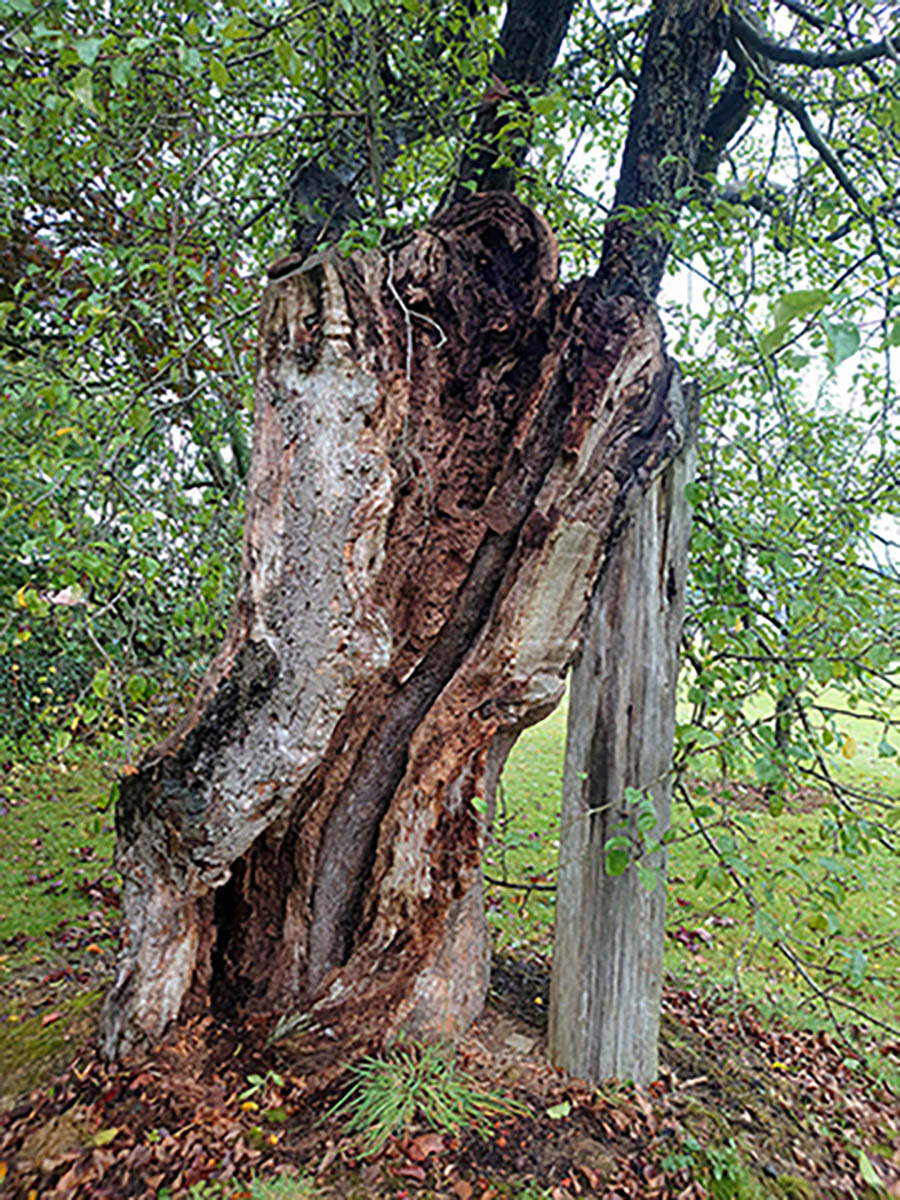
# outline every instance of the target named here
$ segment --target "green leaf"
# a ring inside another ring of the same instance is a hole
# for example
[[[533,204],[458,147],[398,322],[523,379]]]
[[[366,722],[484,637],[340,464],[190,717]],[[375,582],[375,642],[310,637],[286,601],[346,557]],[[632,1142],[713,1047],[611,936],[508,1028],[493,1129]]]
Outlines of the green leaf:
[[[811,669],[814,677],[818,683],[823,685],[828,683],[832,677],[832,666],[828,659],[823,656],[817,656],[813,661]]]
[[[150,427],[152,420],[152,415],[149,406],[143,403],[137,403],[131,409],[128,415],[128,420],[129,424],[139,435],[143,435]]]
[[[850,985],[855,988],[860,987],[866,974],[868,967],[868,960],[866,954],[858,947],[853,950],[850,961],[849,976]]]
[[[120,90],[124,91],[128,89],[131,78],[131,63],[129,59],[122,57],[113,61],[110,68],[110,75],[113,85]]]
[[[754,929],[764,938],[771,941],[776,941],[780,939],[781,935],[781,929],[777,920],[769,913],[763,909],[757,909],[754,915]]]
[[[214,58],[210,62],[210,74],[215,84],[223,91],[227,88],[230,81],[230,75],[226,66],[221,60]]]
[[[93,113],[97,112],[93,98],[92,71],[84,66],[67,86],[68,93],[79,103]]]
[[[93,692],[98,698],[103,699],[107,696],[110,682],[110,670],[103,668],[96,672],[91,685]]]
[[[704,497],[704,490],[702,486],[695,481],[690,481],[685,486],[684,493],[687,503],[693,508],[698,508]]]
[[[548,115],[567,105],[567,99],[563,94],[556,92],[536,97],[531,103],[531,109],[534,114],[539,116]]]
[[[303,69],[301,60],[292,47],[282,38],[278,38],[272,46],[281,71],[291,82],[301,86],[303,79]]]
[[[890,647],[883,643],[875,643],[869,649],[867,653],[867,657],[872,666],[878,669],[886,668],[891,663],[893,656]]]
[[[659,876],[657,871],[639,861],[636,865],[640,883],[646,891],[651,892],[655,889],[659,880]]]
[[[553,1120],[558,1120],[567,1117],[571,1114],[572,1108],[571,1102],[567,1100],[550,1107],[546,1110],[546,1115]]]
[[[816,312],[820,310],[831,301],[832,297],[831,293],[823,288],[800,290],[784,294],[780,297],[775,310],[775,321],[777,325],[788,324],[796,318]]]
[[[888,758],[897,756],[898,752],[896,748],[885,739],[882,739],[878,744],[877,751],[878,757]]]
[[[760,338],[760,350],[763,355],[771,355],[783,345],[786,340],[789,331],[788,325],[780,325],[765,333]]]
[[[86,38],[78,40],[74,43],[74,49],[79,59],[85,66],[92,67],[96,61],[100,50],[102,46],[103,39],[99,38]]]
[[[845,322],[828,328],[828,332],[831,354],[835,366],[839,365],[857,352],[860,346],[860,334],[858,326]]]
[[[621,847],[615,847],[606,851],[605,862],[607,876],[616,877],[621,876],[626,870],[629,864],[631,857],[629,850]]]

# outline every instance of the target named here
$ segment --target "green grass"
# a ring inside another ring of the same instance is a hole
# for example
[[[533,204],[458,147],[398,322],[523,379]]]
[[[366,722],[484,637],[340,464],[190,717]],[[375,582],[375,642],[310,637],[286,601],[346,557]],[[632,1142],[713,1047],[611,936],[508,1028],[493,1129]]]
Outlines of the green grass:
[[[107,809],[109,782],[97,760],[86,759],[77,765],[17,765],[7,772],[0,787],[0,851],[5,870],[0,875],[0,982],[22,972],[31,960],[65,963],[73,950],[92,945],[108,951],[106,932],[115,914],[104,899],[83,890],[95,881],[114,886],[112,813]],[[802,937],[807,949],[823,963],[824,971],[814,976],[841,997],[894,1025],[900,1023],[900,875],[896,857],[876,841],[856,858],[836,855],[826,807],[810,812],[786,811],[776,818],[745,799],[726,808],[749,827],[748,861],[756,872],[755,885],[771,882],[775,895],[766,909],[782,931]],[[548,958],[552,950],[553,892],[559,836],[559,800],[567,712],[564,706],[522,736],[507,763],[497,812],[501,837],[489,846],[484,864],[489,878],[527,884],[526,888],[489,885],[486,902],[499,951]],[[772,1003],[811,1009],[808,990],[771,942],[748,927],[747,907],[715,875],[715,856],[701,840],[677,840],[670,849],[666,967],[676,977],[730,984],[737,978],[749,995]],[[865,717],[836,716],[835,767],[844,777],[900,795],[899,760],[878,754],[882,731]],[[811,875],[846,890],[837,928],[822,927],[822,915],[800,904],[803,888],[794,871],[803,858]],[[687,834],[691,831],[689,814],[676,805],[675,820]],[[818,861],[841,858],[843,875],[822,869]],[[847,736],[857,743],[852,760],[839,752]]]
[[[453,1044],[437,1043],[427,1044],[401,1039],[388,1049],[383,1058],[367,1057],[349,1068],[354,1082],[328,1115],[349,1114],[344,1134],[360,1134],[362,1153],[366,1156],[377,1155],[389,1138],[401,1132],[417,1116],[438,1134],[453,1134],[463,1127],[488,1137],[497,1119],[510,1119],[523,1113],[522,1106],[507,1097],[483,1091],[470,1076],[457,1068]]]
[[[107,887],[116,885],[110,865],[113,846],[113,815],[108,806],[110,783],[98,762],[87,760],[73,766],[16,764],[7,772],[0,787],[0,921],[0,981],[21,969],[23,959],[38,958],[45,962],[64,961],[71,949],[93,944],[105,950],[109,944],[105,934],[110,915],[101,893],[89,894],[90,885],[98,880]]]
[[[741,785],[723,810],[738,821],[749,839],[739,842],[754,873],[754,887],[772,921],[763,919],[766,934],[800,938],[800,952],[822,965],[811,973],[818,984],[883,1021],[900,1026],[900,865],[895,854],[875,840],[849,855],[841,849],[840,835],[826,805],[810,811],[791,811],[791,800],[776,818]],[[716,856],[700,838],[686,836],[696,828],[684,806],[675,805],[674,820],[685,837],[670,846],[666,970],[678,978],[731,986],[736,980],[750,997],[804,1016],[824,1007],[813,1003],[809,988],[771,940],[753,928],[745,902],[716,867]],[[525,732],[512,752],[503,776],[503,798],[498,807],[501,839],[487,850],[486,874],[538,885],[553,880],[558,850],[559,806],[566,718],[562,708],[544,722]],[[488,888],[488,910],[498,948],[509,953],[549,955],[552,949],[553,892],[492,886]],[[835,718],[840,737],[853,737],[857,744],[853,760],[837,752],[832,759],[842,779],[900,795],[898,760],[877,754],[882,731],[864,718]],[[803,898],[807,889],[797,870],[827,891],[818,895],[818,909]],[[835,918],[825,915],[837,886],[845,895]],[[713,821],[722,809],[715,799]],[[879,815],[863,806],[863,815]]]

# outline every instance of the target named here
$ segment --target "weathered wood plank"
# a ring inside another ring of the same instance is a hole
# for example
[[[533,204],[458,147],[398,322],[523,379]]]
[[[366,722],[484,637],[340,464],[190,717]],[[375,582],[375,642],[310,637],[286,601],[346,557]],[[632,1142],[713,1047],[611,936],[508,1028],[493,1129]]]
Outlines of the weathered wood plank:
[[[694,444],[691,438],[677,459],[644,491],[604,571],[588,617],[586,637],[572,676],[564,779],[551,1006],[550,1043],[552,1059],[574,1074],[588,1079],[629,1078],[645,1085],[656,1076],[666,890],[664,849],[642,860],[660,876],[652,893],[641,884],[635,864],[615,878],[605,872],[605,844],[616,833],[636,835],[635,814],[625,804],[625,788],[645,789],[653,796],[659,836],[669,826],[671,794],[670,781],[678,659],[690,518],[684,491],[694,469]],[[685,408],[677,372],[672,377],[668,406],[676,410]]]

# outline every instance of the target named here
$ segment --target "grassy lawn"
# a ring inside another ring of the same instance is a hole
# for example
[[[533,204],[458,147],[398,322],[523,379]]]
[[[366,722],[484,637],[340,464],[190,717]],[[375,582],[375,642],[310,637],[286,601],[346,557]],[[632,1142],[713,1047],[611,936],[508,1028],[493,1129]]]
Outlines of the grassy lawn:
[[[874,839],[855,855],[840,854],[840,837],[828,806],[806,793],[777,817],[770,816],[758,790],[738,782],[726,797],[718,786],[701,782],[695,787],[719,814],[723,807],[745,835],[740,841],[760,893],[767,883],[774,891],[767,907],[783,932],[799,939],[799,951],[822,964],[812,976],[834,995],[891,1024],[900,1025],[900,864],[887,848]],[[794,968],[767,938],[754,931],[744,901],[714,868],[717,859],[703,840],[691,835],[697,828],[684,806],[676,805],[674,816],[680,837],[670,846],[666,970],[680,979],[730,986],[737,981],[752,998],[803,1018],[824,1012]],[[553,892],[542,888],[553,881],[558,847],[559,804],[566,716],[562,708],[521,737],[506,766],[498,815],[505,833],[489,850],[485,873],[493,879],[507,878],[534,885],[532,890],[494,885],[488,889],[489,916],[501,951],[548,956],[552,949]],[[896,759],[877,755],[881,731],[863,717],[835,717],[842,738],[853,737],[857,748],[851,760],[838,751],[829,760],[834,771],[848,783],[878,788],[900,797],[900,774]],[[844,897],[834,918],[802,902],[807,889],[801,871],[809,881]],[[836,1006],[841,1018],[855,1015]]]
[[[113,847],[113,816],[109,803],[110,782],[99,763],[88,759],[76,765],[46,764],[17,764],[7,771],[0,787],[0,936],[0,985],[12,976],[21,975],[32,961],[45,969],[70,965],[73,958],[86,953],[111,962],[108,928],[115,920],[114,893],[117,882],[110,865]]]
[[[96,1084],[106,1106],[96,1128],[70,1132],[64,1122],[84,1109],[74,1099],[84,1077],[105,1070],[86,1053],[111,968],[118,882],[111,865],[113,836],[108,774],[88,757],[76,765],[16,766],[6,772],[0,795],[0,1042],[0,1110],[25,1093],[43,1097],[46,1081],[76,1058],[53,1121],[35,1109],[17,1168],[34,1172],[24,1151],[45,1136],[69,1136],[71,1153],[90,1159],[100,1138],[114,1138],[120,1159],[152,1150],[170,1182],[157,1196],[234,1196],[237,1178],[217,1180],[225,1151],[220,1130],[239,1131],[249,1146],[259,1146],[257,1104],[243,1103],[248,1081],[290,1075],[293,1059],[251,1051],[235,1066],[241,1045],[221,1058],[229,1080],[216,1084],[232,1106],[204,1129],[210,1178],[201,1192],[186,1189],[184,1148],[176,1135],[158,1130],[174,1090],[184,1085],[185,1114],[171,1119],[172,1128],[192,1130],[198,1083],[171,1073],[193,1062],[192,1054],[174,1054],[162,1072],[143,1072],[125,1087]],[[804,1172],[821,1173],[840,1149],[852,1174],[860,1151],[887,1154],[896,1137],[887,1090],[897,1078],[889,1063],[833,1040],[826,1066],[821,1035],[801,1032],[782,1039],[779,1022],[756,1021],[753,1031],[723,1033],[732,1006],[716,995],[736,980],[759,1007],[815,1027],[823,1017],[771,942],[749,930],[745,905],[709,871],[700,885],[694,881],[715,859],[699,838],[683,836],[671,845],[666,963],[670,982],[661,1038],[683,1084],[666,1101],[682,1133],[655,1146],[655,1170],[667,1172],[673,1195],[693,1178],[709,1179],[714,1168],[727,1174],[727,1197],[813,1196],[791,1164],[800,1145]],[[706,781],[713,807],[740,818],[751,837],[753,867],[776,886],[772,911],[788,931],[799,932],[832,973],[818,976],[838,996],[893,1024],[900,1022],[900,879],[895,860],[877,843],[856,859],[847,859],[839,929],[809,926],[810,909],[797,907],[797,859],[833,856],[827,809],[804,794],[803,810],[770,817],[756,788],[738,784],[729,799],[715,780]],[[498,950],[522,959],[550,959],[566,713],[562,709],[523,735],[505,771],[498,815],[504,833],[487,854],[488,908]],[[537,1144],[550,1146],[557,1134],[567,1155],[598,1170],[624,1170],[650,1142],[637,1109],[618,1114],[638,1140],[621,1143],[623,1124],[614,1123],[598,1142],[594,1119],[569,1099],[566,1080],[535,1059],[537,1107],[522,1118]],[[440,1152],[464,1156],[465,1171],[484,1172],[486,1194],[509,1200],[549,1200],[560,1192],[511,1177],[493,1190],[484,1165],[506,1136],[466,1139]],[[238,1194],[274,1200],[276,1196],[397,1196],[396,1181],[387,1189],[346,1190],[359,1170],[335,1165],[335,1187],[300,1189],[296,1175],[242,1184]],[[309,1164],[309,1124],[322,1116],[298,1094],[289,1107],[299,1129],[294,1150],[290,1122],[276,1126],[285,1146],[283,1168]],[[499,1064],[508,1057],[505,1008],[494,1035],[499,1049],[485,1051],[490,1088],[507,1086]],[[591,1102],[601,1110],[633,1102],[627,1088],[611,1100],[601,1089]],[[526,972],[515,1012],[542,1000]],[[861,771],[867,749],[859,736],[858,760],[837,762]],[[779,1191],[767,1187],[773,1159],[779,1161]],[[675,813],[683,835],[691,834],[690,813]],[[131,1143],[134,1105],[139,1095],[143,1113]],[[377,1170],[386,1173],[401,1152],[394,1147]],[[196,1027],[195,1060],[201,1064],[202,1027]],[[732,1118],[753,1113],[753,1133]],[[876,1097],[862,1129],[863,1098]],[[162,1092],[146,1095],[147,1081],[159,1078]],[[544,1068],[561,1091],[548,1094]],[[310,1161],[325,1161],[321,1145]],[[834,1095],[824,1084],[842,1080]],[[855,1108],[841,1108],[845,1091]]]

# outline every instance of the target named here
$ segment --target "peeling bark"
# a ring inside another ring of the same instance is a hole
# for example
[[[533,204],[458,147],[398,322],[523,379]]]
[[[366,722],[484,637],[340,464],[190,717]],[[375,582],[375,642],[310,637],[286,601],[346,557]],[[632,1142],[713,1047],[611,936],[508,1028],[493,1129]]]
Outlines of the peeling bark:
[[[126,937],[102,1021],[104,1052],[113,1057],[193,1011],[211,1006],[226,1016],[310,1008],[319,1033],[308,1039],[309,1050],[348,1055],[405,1027],[421,1031],[461,1027],[479,1013],[488,983],[479,865],[483,831],[472,800],[485,794],[493,741],[545,714],[559,699],[594,587],[629,508],[678,450],[684,436],[682,414],[668,403],[671,372],[653,307],[627,296],[605,299],[594,280],[559,286],[554,238],[543,222],[511,196],[492,193],[453,207],[392,252],[325,260],[270,284],[262,305],[255,426],[240,583],[228,633],[183,724],[122,782],[116,822]]]

